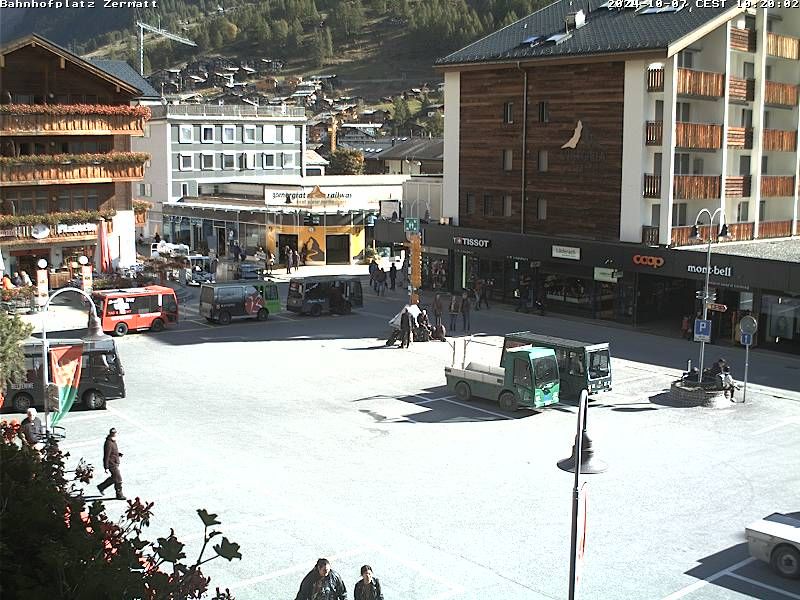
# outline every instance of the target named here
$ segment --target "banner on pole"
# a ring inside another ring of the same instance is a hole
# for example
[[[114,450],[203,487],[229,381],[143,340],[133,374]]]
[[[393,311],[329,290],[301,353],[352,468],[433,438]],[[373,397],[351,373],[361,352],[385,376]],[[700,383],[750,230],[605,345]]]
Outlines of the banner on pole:
[[[53,407],[53,414],[52,425],[56,425],[70,410],[75,400],[79,384],[81,372],[82,344],[69,346],[58,346],[50,349],[50,361],[52,380],[57,389],[56,401],[57,405]]]

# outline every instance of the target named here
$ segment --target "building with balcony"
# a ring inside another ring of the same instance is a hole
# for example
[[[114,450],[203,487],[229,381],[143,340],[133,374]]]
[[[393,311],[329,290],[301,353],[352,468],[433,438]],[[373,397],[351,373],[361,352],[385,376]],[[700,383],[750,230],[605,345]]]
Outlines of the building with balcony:
[[[599,0],[581,4],[560,0],[436,62],[445,79],[443,211],[459,214],[456,226],[430,224],[423,228],[425,245],[449,251],[449,280],[454,288],[468,287],[478,277],[492,282],[493,298],[530,306],[540,299],[553,311],[677,330],[683,316],[697,314],[695,294],[704,280],[703,254],[680,248],[693,242],[688,235],[700,210],[722,208],[737,246],[712,263],[712,282],[728,312],[714,317],[715,338],[735,341],[735,322],[746,310],[761,315],[765,329],[780,317],[789,322],[782,337],[763,334],[760,342],[800,351],[800,266],[779,251],[741,251],[765,238],[785,239],[775,244],[796,247],[798,211],[797,88],[800,72],[797,52],[800,12],[792,9],[746,10],[727,3],[615,9]],[[402,241],[391,224],[380,224],[375,234]]]
[[[135,260],[134,218],[130,185],[144,177],[148,154],[131,152],[131,137],[144,135],[150,109],[132,105],[143,98],[152,97],[154,90],[123,61],[87,61],[37,35],[31,35],[1,46],[0,51],[0,215],[0,247],[7,270],[34,273],[38,259],[46,259],[52,269],[72,265],[80,255],[95,258],[99,218],[105,218],[113,267],[131,265]]]
[[[151,165],[143,180],[133,185],[132,194],[134,199],[151,203],[143,233],[149,237],[161,231],[163,216],[162,205],[188,197],[198,197],[200,187],[231,182],[245,182],[264,177],[303,175],[306,169],[305,149],[305,110],[301,107],[276,106],[157,104],[150,107],[152,115],[144,136],[133,141],[133,149],[152,155]]]

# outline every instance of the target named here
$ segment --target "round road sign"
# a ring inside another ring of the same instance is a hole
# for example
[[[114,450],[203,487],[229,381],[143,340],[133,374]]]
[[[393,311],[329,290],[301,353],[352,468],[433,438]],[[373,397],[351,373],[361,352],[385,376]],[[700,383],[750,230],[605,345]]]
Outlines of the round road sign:
[[[756,333],[758,324],[756,319],[749,314],[741,319],[739,323],[739,327],[740,333],[748,334],[753,335]]]

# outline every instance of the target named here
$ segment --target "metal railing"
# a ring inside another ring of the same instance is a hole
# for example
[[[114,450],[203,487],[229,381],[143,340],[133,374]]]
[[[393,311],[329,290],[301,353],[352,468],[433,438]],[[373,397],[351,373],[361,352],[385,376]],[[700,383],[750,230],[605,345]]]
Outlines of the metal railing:
[[[169,116],[228,117],[270,117],[277,118],[281,117],[288,118],[305,119],[305,108],[293,106],[258,106],[242,105],[180,104],[174,105],[168,104],[164,105],[151,107],[153,118],[161,118]]]

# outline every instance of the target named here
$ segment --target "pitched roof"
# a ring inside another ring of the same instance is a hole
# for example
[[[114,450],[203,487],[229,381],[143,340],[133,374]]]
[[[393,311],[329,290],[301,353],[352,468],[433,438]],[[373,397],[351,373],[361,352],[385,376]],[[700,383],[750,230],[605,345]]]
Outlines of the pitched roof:
[[[304,153],[304,161],[306,165],[311,166],[325,166],[329,165],[329,161],[324,158],[314,150],[310,149],[306,149]]]
[[[89,59],[90,63],[102,69],[113,76],[126,82],[142,92],[137,99],[160,99],[161,95],[153,88],[151,84],[132,68],[128,62],[122,60]]]
[[[443,161],[443,138],[412,138],[406,141],[403,141],[376,154],[372,158],[380,160],[398,160],[407,159],[424,160]]]
[[[571,0],[558,0],[512,24],[436,61],[439,66],[470,63],[492,62],[645,51],[669,50],[671,45],[718,17],[731,18],[743,9],[730,4],[719,7],[700,7],[689,1],[683,9],[670,12],[648,13],[642,10],[597,8],[587,14],[585,24],[576,30],[573,26],[569,35],[558,41],[545,41],[552,36],[565,33],[565,22],[567,15],[587,7]]]

